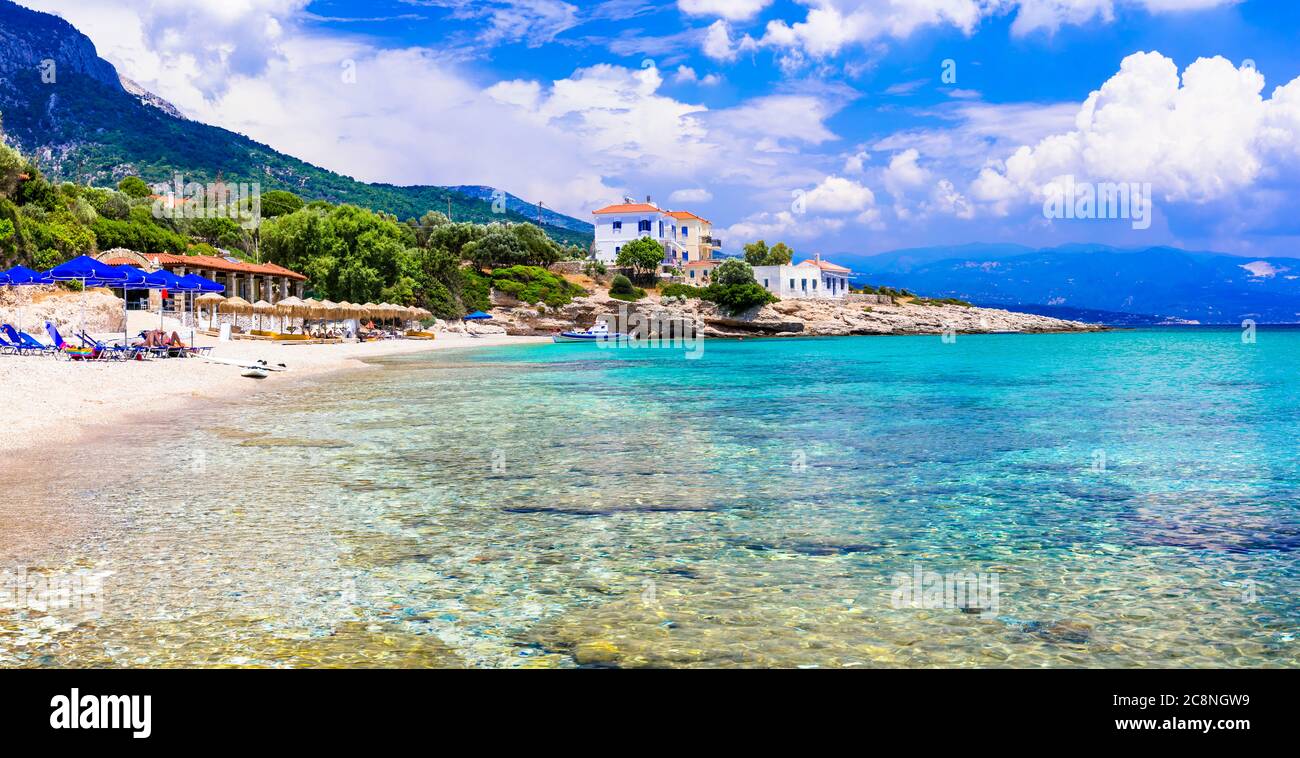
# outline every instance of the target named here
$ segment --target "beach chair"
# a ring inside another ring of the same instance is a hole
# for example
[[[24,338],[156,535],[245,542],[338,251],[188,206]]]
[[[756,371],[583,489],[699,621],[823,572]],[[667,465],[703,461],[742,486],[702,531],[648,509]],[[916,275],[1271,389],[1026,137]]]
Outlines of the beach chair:
[[[19,348],[15,345],[11,343],[4,337],[0,335],[0,355],[5,355],[18,354]]]
[[[57,353],[57,349],[51,346],[43,344],[27,333],[18,331],[11,324],[3,324],[0,328],[4,333],[10,343],[15,346],[20,354],[29,355],[33,354],[46,355],[52,355]]]
[[[141,349],[128,345],[123,346],[103,343],[83,330],[76,335],[85,347],[97,350],[107,357],[114,360],[134,360]]]
[[[54,325],[48,321],[44,324],[46,330],[60,356],[70,360],[91,360],[107,358],[106,354],[98,349],[90,347],[78,347],[67,343]]]

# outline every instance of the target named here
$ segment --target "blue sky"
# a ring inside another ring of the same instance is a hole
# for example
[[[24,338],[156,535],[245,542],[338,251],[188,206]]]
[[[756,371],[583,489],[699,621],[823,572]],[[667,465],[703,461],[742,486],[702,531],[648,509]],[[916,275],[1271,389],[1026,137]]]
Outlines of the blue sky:
[[[1278,0],[719,0],[568,2],[561,0],[255,0],[210,4],[163,0],[24,0],[28,6],[60,13],[78,26],[121,71],[197,118],[248,134],[279,149],[364,180],[432,184],[487,184],[580,216],[627,193],[710,217],[730,250],[753,238],[784,239],[802,253],[875,252],[901,247],[988,240],[1048,245],[1082,241],[1134,246],[1169,244],[1249,255],[1300,255],[1296,194],[1300,164],[1300,4]],[[1151,220],[1045,217],[1044,202],[1059,190],[1105,182],[1151,188]]]

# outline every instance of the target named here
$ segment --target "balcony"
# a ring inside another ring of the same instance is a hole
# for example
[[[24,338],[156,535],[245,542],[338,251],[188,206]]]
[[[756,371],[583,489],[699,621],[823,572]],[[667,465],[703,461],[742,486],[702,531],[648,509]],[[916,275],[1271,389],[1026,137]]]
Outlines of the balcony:
[[[721,248],[723,245],[722,240],[712,236],[706,235],[701,237],[701,242],[705,245],[714,248]]]

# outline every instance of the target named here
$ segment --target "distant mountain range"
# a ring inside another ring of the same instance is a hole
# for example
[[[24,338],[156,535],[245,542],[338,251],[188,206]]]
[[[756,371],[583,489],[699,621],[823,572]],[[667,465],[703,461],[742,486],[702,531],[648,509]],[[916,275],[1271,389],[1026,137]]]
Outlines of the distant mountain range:
[[[1132,249],[1076,244],[1038,250],[1015,244],[980,244],[898,250],[877,255],[837,254],[829,258],[854,270],[856,283],[901,287],[929,297],[954,297],[980,304],[1066,317],[1066,313],[1110,312],[1121,316],[1093,313],[1088,320],[1133,323],[1132,316],[1152,317],[1151,321],[1186,321],[1237,324],[1248,318],[1261,323],[1300,323],[1300,258],[1253,258],[1164,247]]]
[[[284,189],[309,199],[354,204],[391,213],[402,219],[418,217],[431,210],[447,213],[449,201],[453,218],[459,221],[537,221],[537,206],[506,194],[505,213],[494,214],[491,187],[399,186],[361,182],[276,151],[245,136],[185,118],[173,105],[120,76],[112,65],[98,56],[92,42],[66,20],[0,0],[0,114],[9,144],[36,158],[43,172],[55,180],[111,184],[132,173],[151,183],[170,181],[174,172],[181,172],[187,181],[259,182],[263,191]],[[542,226],[557,242],[589,246],[593,233],[592,224],[544,209]],[[42,81],[42,64],[54,60],[54,82]]]

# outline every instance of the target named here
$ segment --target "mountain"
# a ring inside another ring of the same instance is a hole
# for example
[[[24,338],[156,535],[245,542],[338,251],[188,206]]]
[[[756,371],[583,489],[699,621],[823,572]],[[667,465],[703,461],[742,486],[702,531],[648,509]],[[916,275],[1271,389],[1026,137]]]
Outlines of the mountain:
[[[901,251],[873,256],[834,256],[835,260],[853,268],[858,282],[905,288],[929,297],[955,297],[979,304],[1020,309],[1032,305],[1144,315],[1206,323],[1238,323],[1247,318],[1263,323],[1294,323],[1300,320],[1300,258],[1247,258],[1211,252],[1192,252],[1169,247],[1123,249],[1100,245],[1075,244],[1025,252],[1003,245],[950,248],[929,248],[923,252]]]
[[[500,191],[507,210],[527,217],[538,223],[538,205],[534,202],[526,201],[514,195],[491,187],[479,185],[463,185],[444,188],[472,198],[489,202],[495,202]],[[543,205],[540,214],[541,223],[592,236],[594,232],[593,224],[551,210]]]
[[[838,264],[846,266],[857,272],[904,274],[929,263],[953,259],[967,259],[994,260],[1032,252],[1035,248],[1014,244],[980,243],[901,249],[868,256],[854,253],[837,253],[828,257]]]
[[[490,189],[407,186],[364,183],[281,153],[243,135],[187,119],[165,100],[120,77],[113,66],[99,57],[92,42],[65,20],[0,0],[0,114],[9,144],[34,158],[50,179],[112,185],[125,176],[136,174],[149,183],[170,182],[177,171],[188,181],[258,182],[263,192],[278,189],[333,203],[349,203],[391,213],[401,219],[416,218],[431,210],[448,211],[456,221],[537,221],[536,207],[514,197],[501,214],[493,213]],[[542,227],[559,243],[589,246],[593,226],[583,221],[546,210]],[[486,200],[478,190],[489,189]]]

